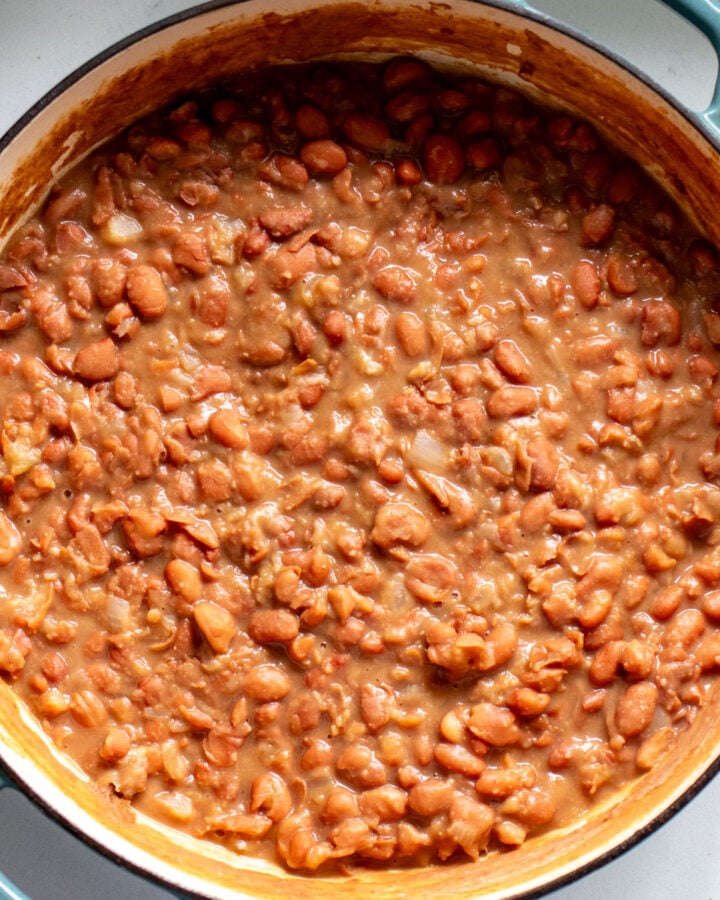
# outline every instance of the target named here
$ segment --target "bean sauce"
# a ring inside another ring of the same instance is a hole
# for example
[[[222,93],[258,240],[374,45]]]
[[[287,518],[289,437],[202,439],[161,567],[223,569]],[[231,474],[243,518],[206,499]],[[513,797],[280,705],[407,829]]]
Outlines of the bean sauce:
[[[108,797],[198,837],[302,871],[426,864],[511,849],[531,836],[581,820],[596,803],[651,770],[694,722],[720,666],[720,313],[720,271],[716,254],[645,174],[606,145],[591,126],[499,87],[403,58],[381,65],[349,63],[272,69],[174,104],[100,148],[55,185],[41,211],[10,238],[0,262],[1,481],[0,532],[0,671],[60,748],[74,758]]]

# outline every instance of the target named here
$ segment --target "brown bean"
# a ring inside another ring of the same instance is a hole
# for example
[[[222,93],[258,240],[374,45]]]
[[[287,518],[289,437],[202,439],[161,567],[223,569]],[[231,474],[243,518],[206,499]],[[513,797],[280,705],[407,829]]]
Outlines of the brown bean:
[[[344,169],[348,161],[347,155],[343,147],[331,140],[325,139],[312,141],[304,145],[300,151],[300,158],[310,172],[317,174],[323,174],[334,175]]]
[[[486,767],[484,760],[459,744],[445,743],[437,743],[433,750],[434,759],[442,766],[450,771],[459,773],[467,777],[476,778],[482,774]]]
[[[237,411],[222,408],[218,410],[211,415],[208,421],[208,430],[213,439],[223,446],[238,450],[245,450],[249,443],[249,434],[243,417]]]
[[[598,244],[605,240],[611,235],[614,228],[615,220],[615,212],[613,208],[606,204],[599,204],[590,210],[582,219],[582,239],[585,244],[590,245]]]
[[[539,405],[539,400],[535,391],[528,387],[506,386],[494,391],[490,396],[487,402],[487,411],[489,416],[500,419],[527,416],[535,412]]]
[[[411,303],[416,297],[416,284],[413,275],[405,268],[398,266],[386,266],[378,271],[373,278],[373,286],[382,297],[403,304]]]
[[[374,542],[385,549],[390,550],[399,545],[418,547],[425,543],[430,535],[430,524],[425,516],[419,510],[407,503],[400,501],[392,501],[380,507],[376,514],[371,537]]]
[[[619,699],[615,712],[614,720],[619,733],[626,738],[635,738],[649,727],[654,716],[657,702],[657,688],[654,683],[642,682],[637,684],[630,685]]]
[[[76,355],[73,364],[73,373],[83,380],[96,382],[111,379],[118,373],[120,365],[119,355],[115,344],[111,338],[105,338],[83,347]]]
[[[449,812],[449,823],[447,831],[448,837],[457,843],[469,857],[476,861],[479,857],[479,852],[486,849],[495,821],[495,813],[490,806],[463,795],[455,795],[452,801]]]
[[[200,601],[193,606],[193,616],[198,627],[214,651],[221,654],[227,652],[233,639],[237,633],[237,629],[234,618],[230,612],[212,601]]]
[[[582,260],[573,267],[570,276],[570,284],[577,299],[584,308],[590,309],[597,305],[600,296],[601,282],[596,266],[588,260]]]
[[[243,689],[248,696],[260,703],[267,703],[281,700],[289,694],[291,687],[290,680],[286,672],[276,664],[269,663],[256,666],[247,673],[243,681]]]
[[[296,111],[296,127],[306,139],[313,141],[325,139],[330,136],[330,125],[326,114],[319,108],[310,104],[302,104]]]
[[[381,151],[390,137],[388,126],[380,119],[372,115],[360,113],[349,113],[343,118],[342,126],[346,136],[349,141],[367,150],[374,151]]]
[[[405,816],[408,804],[408,798],[405,791],[395,785],[385,785],[380,787],[365,791],[359,795],[358,802],[360,811],[366,819],[381,822],[399,821]]]
[[[509,380],[519,384],[529,384],[531,379],[531,366],[527,358],[512,340],[501,340],[494,348],[494,362],[500,370]]]
[[[395,320],[395,331],[400,345],[407,356],[414,358],[427,355],[429,344],[427,329],[423,321],[413,312],[406,311],[400,313]]]
[[[251,796],[250,808],[253,813],[261,812],[274,822],[279,822],[286,818],[292,810],[292,798],[289,790],[283,779],[276,772],[263,772],[254,779],[251,788]]]
[[[126,290],[129,301],[140,316],[147,319],[160,318],[166,312],[168,301],[167,292],[160,273],[154,267],[146,265],[137,265],[128,269],[126,283]]]
[[[440,184],[451,184],[457,182],[463,174],[465,165],[462,149],[455,139],[445,134],[433,134],[426,138],[423,149],[423,155],[424,165],[427,176],[430,180]]]
[[[468,721],[467,727],[473,734],[492,746],[500,747],[516,744],[520,738],[520,731],[516,723],[516,717],[509,709],[503,708],[487,702],[483,702],[472,707]]]
[[[193,564],[181,559],[174,559],[167,563],[164,572],[165,577],[172,591],[188,603],[193,603],[202,597],[202,579],[198,570]]]
[[[413,595],[425,603],[438,603],[447,598],[455,585],[457,578],[457,571],[455,565],[450,561],[441,556],[433,554],[413,554],[406,565],[404,581],[406,587]]]
[[[453,786],[451,782],[438,778],[429,778],[411,788],[408,795],[408,805],[411,810],[421,816],[430,817],[448,809],[453,798]]]
[[[251,618],[248,624],[248,634],[258,643],[267,643],[272,642],[287,643],[295,639],[299,632],[299,621],[296,615],[289,611],[281,609],[269,609],[256,611]]]
[[[685,589],[680,585],[670,585],[660,591],[652,598],[649,604],[648,610],[653,617],[659,621],[665,621],[675,614],[685,596]]]
[[[313,218],[313,211],[308,207],[301,204],[296,206],[276,207],[262,211],[259,216],[260,224],[275,238],[283,238],[295,234],[309,225]]]
[[[0,511],[0,566],[6,566],[16,559],[19,554],[22,547],[22,539],[20,534],[13,522],[4,512]]]

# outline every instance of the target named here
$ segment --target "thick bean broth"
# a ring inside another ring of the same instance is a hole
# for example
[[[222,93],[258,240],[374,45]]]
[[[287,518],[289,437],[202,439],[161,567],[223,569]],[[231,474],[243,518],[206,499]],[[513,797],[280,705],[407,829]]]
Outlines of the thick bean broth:
[[[419,61],[400,59],[383,66],[348,64],[270,70],[142,121],[77,167],[55,187],[40,214],[12,236],[0,266],[2,509],[0,513],[0,670],[54,739],[108,794],[189,833],[302,870],[473,858],[581,818],[596,802],[653,767],[693,722],[720,663],[720,465],[716,296],[720,287],[716,256],[637,167],[608,150],[590,126],[481,81],[443,76]]]

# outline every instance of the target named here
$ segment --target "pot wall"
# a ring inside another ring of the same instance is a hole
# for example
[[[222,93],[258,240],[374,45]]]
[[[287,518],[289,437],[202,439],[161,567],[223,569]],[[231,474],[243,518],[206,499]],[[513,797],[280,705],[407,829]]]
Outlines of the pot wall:
[[[459,21],[446,7],[390,2],[381,5],[351,2],[338,7],[322,2],[313,13],[301,13],[302,5],[294,1],[250,24],[240,39],[229,8],[207,14],[201,21],[203,37],[188,37],[188,25],[178,25],[163,36],[153,36],[99,68],[98,73],[72,88],[68,101],[55,101],[0,158],[0,186],[4,193],[0,222],[4,234],[40,199],[57,169],[58,147],[66,149],[61,162],[66,165],[125,124],[174,93],[181,64],[185,87],[202,85],[210,76],[236,73],[241,65],[289,57],[301,59],[344,51],[393,53],[423,51],[430,36],[434,59],[465,58],[510,82],[552,95],[568,106],[581,106],[625,149],[663,178],[682,202],[693,205],[699,221],[716,241],[720,239],[713,214],[717,184],[708,185],[708,174],[717,168],[716,152],[691,135],[682,117],[666,105],[656,109],[656,98],[638,81],[639,100],[628,113],[629,79],[594,53],[578,58],[570,42],[506,13],[469,2],[454,5],[464,18]],[[407,897],[415,890],[434,897],[510,896],[570,871],[637,830],[637,808],[643,809],[643,822],[673,801],[712,760],[718,740],[711,709],[703,719],[704,738],[684,747],[642,789],[633,802],[621,802],[595,816],[583,832],[548,845],[540,840],[512,854],[510,872],[505,857],[497,857],[482,866],[468,865],[402,874],[375,874],[362,881],[343,882],[343,893],[358,894],[372,890],[387,898]],[[119,808],[109,821],[99,800],[76,773],[58,774],[56,764],[41,738],[18,716],[12,695],[0,692],[0,725],[7,741],[6,760],[31,787],[98,841],[171,879],[177,855],[176,838],[168,843],[151,825],[148,832],[134,828],[129,814]],[[337,896],[338,884],[321,880],[301,881],[266,866],[240,875],[237,861],[220,852],[209,857],[207,846],[193,847],[189,841],[183,861],[189,886],[201,890],[211,869],[220,896]],[[77,807],[69,808],[65,796],[67,783],[74,779]],[[238,10],[247,19],[262,7],[251,1]],[[144,855],[141,848],[147,841],[151,854]],[[639,145],[637,133],[647,136]]]

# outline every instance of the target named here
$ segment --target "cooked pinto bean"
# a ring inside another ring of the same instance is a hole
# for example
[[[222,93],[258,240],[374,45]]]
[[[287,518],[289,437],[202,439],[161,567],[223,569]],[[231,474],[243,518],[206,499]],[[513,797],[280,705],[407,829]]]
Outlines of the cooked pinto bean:
[[[418,547],[425,543],[430,534],[430,524],[423,514],[413,506],[403,502],[391,502],[381,507],[376,514],[374,526],[370,536],[374,542],[385,549],[389,550],[398,545],[404,544],[414,547]]]
[[[655,685],[650,683],[638,683],[628,687],[625,693],[619,700],[615,713],[615,723],[618,730],[623,737],[630,738],[636,737],[648,728],[654,716],[657,702],[657,689]]]
[[[160,318],[167,310],[167,292],[161,276],[157,269],[147,265],[139,265],[129,268],[127,274],[126,287],[128,299],[141,317],[148,319]]]
[[[512,418],[530,415],[538,409],[538,399],[535,391],[531,388],[508,386],[499,388],[490,395],[487,404],[487,413],[494,418]]]

